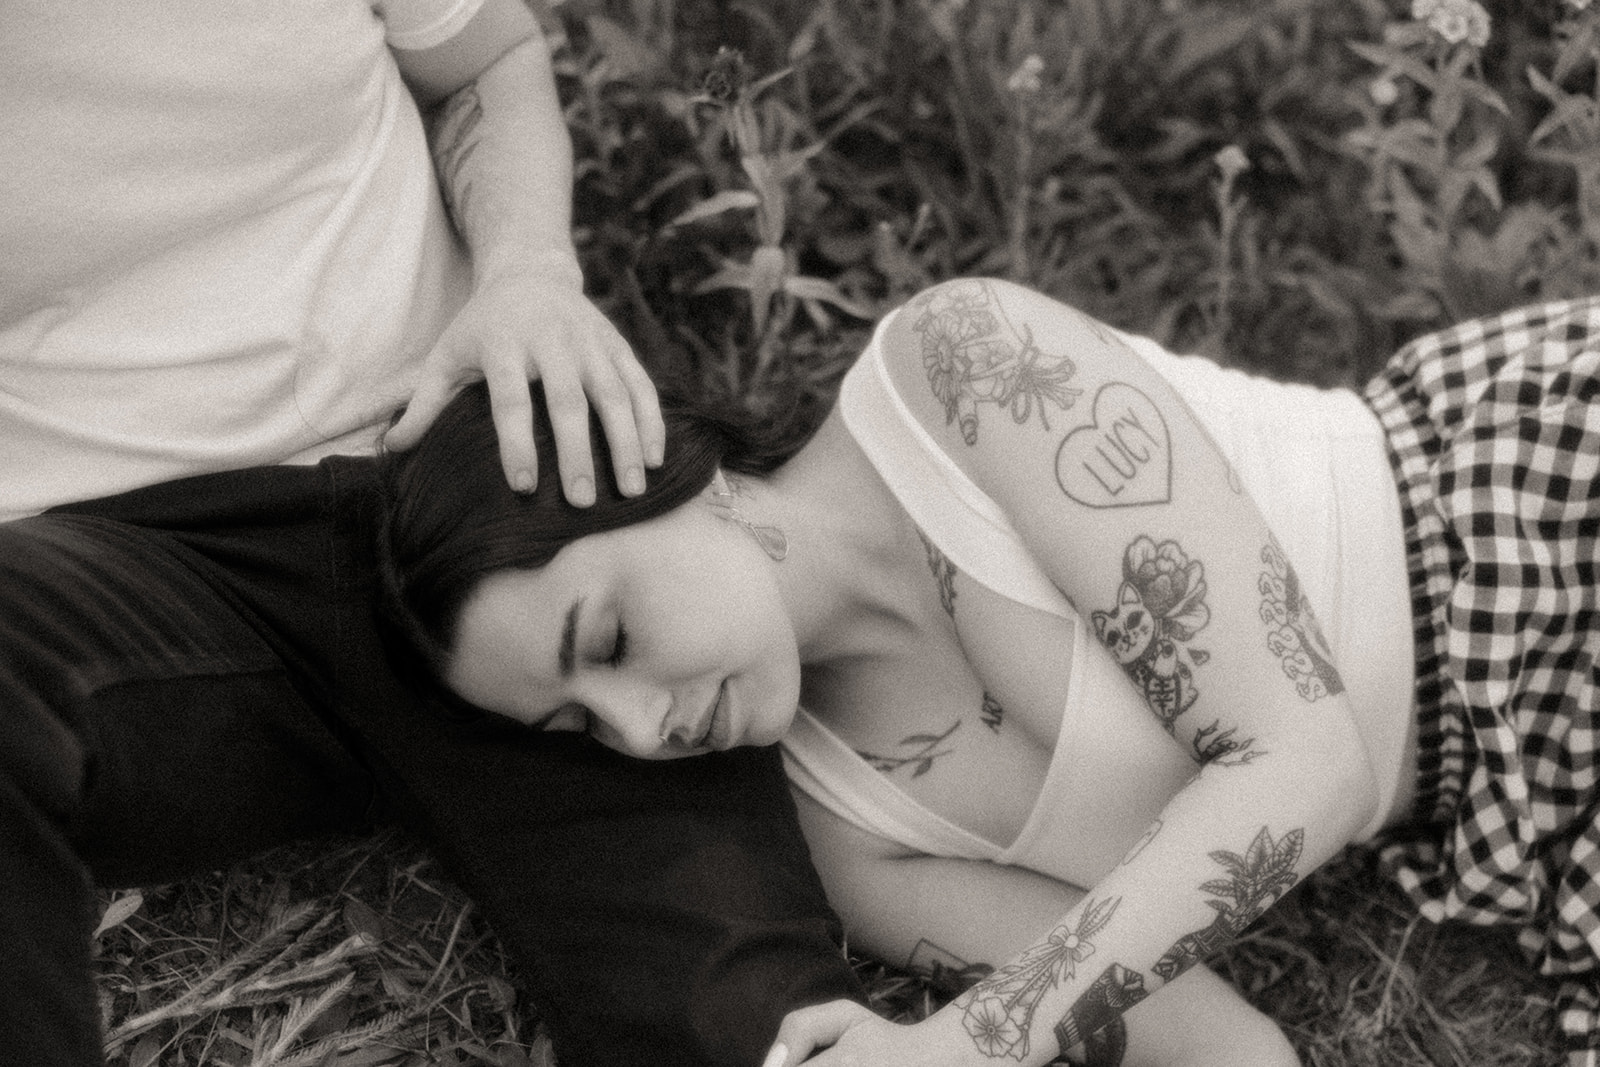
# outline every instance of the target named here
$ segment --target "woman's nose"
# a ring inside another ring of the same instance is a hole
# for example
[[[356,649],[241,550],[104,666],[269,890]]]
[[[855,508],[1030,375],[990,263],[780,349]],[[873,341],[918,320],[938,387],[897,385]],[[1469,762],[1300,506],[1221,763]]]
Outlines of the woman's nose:
[[[597,738],[609,746],[634,756],[646,757],[658,754],[667,745],[662,735],[672,704],[671,693],[664,688],[618,679],[591,698],[589,706],[604,728]]]

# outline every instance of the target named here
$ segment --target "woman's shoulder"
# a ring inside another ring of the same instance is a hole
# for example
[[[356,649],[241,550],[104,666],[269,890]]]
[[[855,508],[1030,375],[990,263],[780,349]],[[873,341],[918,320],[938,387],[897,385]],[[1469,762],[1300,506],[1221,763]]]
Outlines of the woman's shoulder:
[[[1128,366],[1144,362],[1119,333],[1051,297],[1011,282],[982,278],[943,282],[917,295],[881,323],[859,373],[877,372],[882,383],[945,455],[981,484],[1005,467],[1016,444],[1040,432],[1054,437],[1060,428],[1081,421],[1095,383],[1126,379]]]

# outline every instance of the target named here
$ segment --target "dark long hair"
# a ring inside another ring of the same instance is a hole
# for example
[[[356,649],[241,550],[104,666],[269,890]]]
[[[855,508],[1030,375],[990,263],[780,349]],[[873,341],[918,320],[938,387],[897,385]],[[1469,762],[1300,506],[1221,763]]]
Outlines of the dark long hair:
[[[760,420],[737,408],[711,408],[667,387],[660,392],[667,437],[663,466],[647,473],[647,489],[637,497],[622,496],[613,482],[610,455],[600,423],[591,410],[590,429],[596,477],[596,503],[584,509],[566,502],[555,467],[556,448],[541,385],[531,384],[534,438],[541,469],[535,492],[520,495],[509,488],[502,470],[487,388],[481,382],[462,391],[438,417],[414,449],[384,456],[385,507],[378,548],[382,603],[380,613],[394,656],[409,674],[421,665],[437,684],[448,666],[462,609],[483,578],[498,571],[542,568],[565,546],[582,537],[636,524],[666,513],[693,499],[709,484],[717,467],[736,473],[765,474],[779,466],[793,447],[777,451],[765,444]]]

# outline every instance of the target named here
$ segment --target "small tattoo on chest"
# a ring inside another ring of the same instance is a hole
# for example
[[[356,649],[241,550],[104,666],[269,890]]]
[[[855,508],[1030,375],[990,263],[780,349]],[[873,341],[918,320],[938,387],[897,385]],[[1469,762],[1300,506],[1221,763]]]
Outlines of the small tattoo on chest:
[[[902,738],[898,746],[905,754],[884,755],[856,749],[857,754],[876,769],[887,774],[908,767],[912,768],[911,778],[919,777],[931,770],[936,760],[955,751],[950,747],[941,747],[959,728],[962,721],[958,718],[945,730],[939,734],[915,733]]]
[[[941,605],[948,616],[954,619],[956,592],[953,581],[958,572],[956,568],[934,543],[919,530],[918,535],[922,542],[926,552],[928,565],[937,583]]]
[[[993,733],[999,733],[1004,715],[1004,710],[1000,703],[985,691],[982,700],[982,707],[980,713],[981,720]]]

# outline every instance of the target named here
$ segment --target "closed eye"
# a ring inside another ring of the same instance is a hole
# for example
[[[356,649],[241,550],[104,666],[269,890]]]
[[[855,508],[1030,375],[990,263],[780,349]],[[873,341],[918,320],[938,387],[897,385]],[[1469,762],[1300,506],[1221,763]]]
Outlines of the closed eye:
[[[615,668],[622,666],[626,659],[628,648],[628,632],[619,620],[615,636],[612,650],[605,660],[606,665]]]

